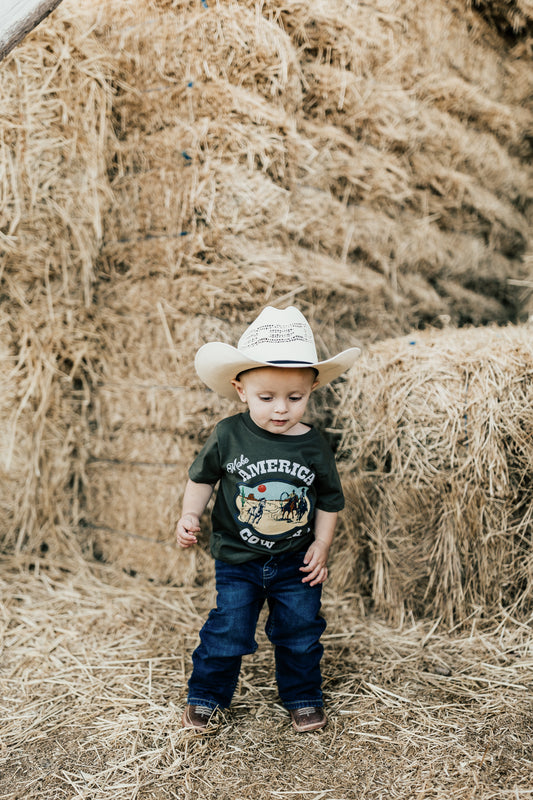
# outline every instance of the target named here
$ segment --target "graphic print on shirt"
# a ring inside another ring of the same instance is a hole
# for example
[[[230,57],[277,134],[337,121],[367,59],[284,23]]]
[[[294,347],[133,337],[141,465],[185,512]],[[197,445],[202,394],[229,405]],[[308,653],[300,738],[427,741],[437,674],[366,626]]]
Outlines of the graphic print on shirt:
[[[238,522],[245,525],[266,538],[283,538],[289,535],[296,529],[301,529],[307,525],[312,513],[311,499],[308,495],[308,486],[296,487],[292,484],[281,481],[265,481],[253,484],[249,483],[239,483],[235,503],[237,511],[235,518]]]

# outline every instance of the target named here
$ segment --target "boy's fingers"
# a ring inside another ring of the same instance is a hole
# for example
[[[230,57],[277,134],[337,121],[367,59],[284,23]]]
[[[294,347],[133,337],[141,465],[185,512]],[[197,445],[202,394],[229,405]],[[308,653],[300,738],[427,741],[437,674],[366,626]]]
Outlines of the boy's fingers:
[[[197,543],[197,539],[195,536],[191,535],[179,534],[177,538],[178,545],[185,548],[189,547]]]
[[[326,566],[317,566],[312,572],[302,579],[302,582],[306,582],[313,586],[317,584],[322,583],[326,580],[328,575],[328,571]]]
[[[312,559],[306,566],[302,567],[300,567],[300,570],[306,572],[311,572],[311,571],[323,568],[323,565],[320,564],[320,562],[314,562]]]
[[[199,526],[193,524],[189,525],[187,519],[181,519],[178,523],[176,530],[176,539],[178,544],[182,547],[188,547],[198,542],[195,532],[200,530]]]
[[[178,521],[176,528],[176,535],[185,534],[189,533],[193,534],[200,531],[201,529],[199,525],[193,522],[190,522],[187,518],[183,518]]]

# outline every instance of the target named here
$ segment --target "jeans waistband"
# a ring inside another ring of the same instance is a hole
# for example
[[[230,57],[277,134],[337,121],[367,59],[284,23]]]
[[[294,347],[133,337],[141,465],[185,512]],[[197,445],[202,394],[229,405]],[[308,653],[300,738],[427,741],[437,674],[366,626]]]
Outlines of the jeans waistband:
[[[264,564],[272,560],[278,561],[283,560],[289,557],[293,557],[297,556],[306,552],[307,547],[298,550],[286,551],[276,554],[267,554],[249,560],[249,562],[254,562],[258,564]]]

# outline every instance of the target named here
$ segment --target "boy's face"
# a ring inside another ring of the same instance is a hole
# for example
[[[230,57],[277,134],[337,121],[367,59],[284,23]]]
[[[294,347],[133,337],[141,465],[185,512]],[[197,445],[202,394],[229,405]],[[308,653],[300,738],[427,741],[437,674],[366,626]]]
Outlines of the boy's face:
[[[314,370],[309,368],[261,367],[247,371],[240,376],[240,380],[233,380],[232,383],[242,401],[247,403],[251,418],[259,427],[271,433],[295,435],[302,433],[307,429],[300,421],[304,414],[311,392],[318,384]]]

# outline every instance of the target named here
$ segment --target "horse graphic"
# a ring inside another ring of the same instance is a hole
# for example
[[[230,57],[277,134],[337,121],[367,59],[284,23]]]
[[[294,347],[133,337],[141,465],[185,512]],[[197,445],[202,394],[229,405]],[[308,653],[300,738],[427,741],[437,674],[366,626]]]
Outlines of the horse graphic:
[[[299,522],[307,511],[308,507],[307,499],[305,494],[303,494],[299,499],[296,511],[296,518]]]
[[[253,524],[259,522],[263,514],[265,507],[266,500],[262,497],[259,502],[257,507],[254,508],[253,505],[248,511],[248,523]]]
[[[297,510],[299,497],[293,491],[287,498],[284,502],[282,498],[280,499],[282,503],[281,510],[281,519],[292,519],[293,513]]]

